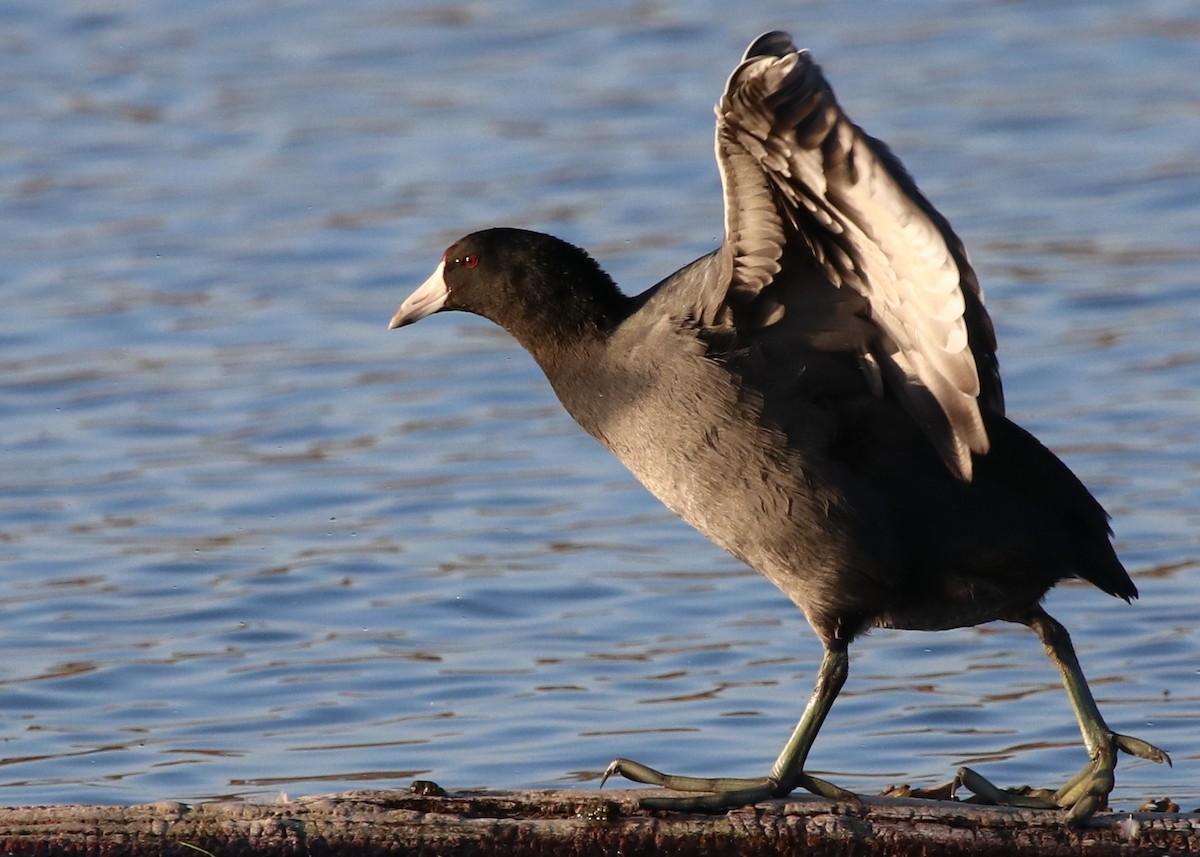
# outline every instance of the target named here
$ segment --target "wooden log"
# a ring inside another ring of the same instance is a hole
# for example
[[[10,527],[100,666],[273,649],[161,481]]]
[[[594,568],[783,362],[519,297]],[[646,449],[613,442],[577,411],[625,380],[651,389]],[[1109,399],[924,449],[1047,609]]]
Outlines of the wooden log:
[[[711,816],[639,811],[635,791],[567,791],[473,792],[445,795],[429,787],[411,791],[359,791],[263,804],[225,803],[0,808],[0,853],[15,855],[162,855],[192,857],[234,855],[447,855],[626,855],[820,855],[1090,855],[1200,854],[1200,813],[1103,813],[1078,830],[1066,825],[1055,811],[1004,808],[908,798],[864,798],[861,808],[801,795]]]

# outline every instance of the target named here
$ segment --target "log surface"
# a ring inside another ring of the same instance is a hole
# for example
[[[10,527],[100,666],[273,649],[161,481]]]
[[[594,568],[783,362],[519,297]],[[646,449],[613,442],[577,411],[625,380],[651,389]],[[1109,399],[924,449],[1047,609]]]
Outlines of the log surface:
[[[1100,815],[1080,830],[1066,826],[1057,812],[977,806],[957,802],[867,797],[859,808],[801,795],[713,816],[638,811],[635,791],[564,791],[468,792],[442,796],[404,791],[357,791],[336,795],[308,797],[271,804],[209,803],[192,806],[168,802],[130,806],[65,806],[0,808],[0,853],[19,855],[249,855],[502,855],[680,855],[941,855],[1133,855],[1200,854],[1200,813],[1116,813]]]

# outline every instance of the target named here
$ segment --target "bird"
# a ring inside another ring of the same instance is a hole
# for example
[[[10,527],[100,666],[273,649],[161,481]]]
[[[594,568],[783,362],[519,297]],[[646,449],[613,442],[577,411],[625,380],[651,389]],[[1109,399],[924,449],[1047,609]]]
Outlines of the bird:
[[[725,232],[719,246],[637,295],[626,295],[586,251],[554,236],[503,226],[474,231],[447,247],[429,278],[398,306],[389,330],[446,310],[472,313],[498,324],[533,356],[566,411],[678,516],[777,586],[805,615],[823,649],[814,689],[798,723],[766,776],[747,778],[671,775],[620,757],[604,773],[672,791],[639,799],[648,810],[714,812],[785,796],[799,787],[832,800],[857,801],[855,794],[806,771],[806,759],[848,675],[848,645],[873,627],[933,631],[1005,621],[1030,627],[1061,674],[1089,759],[1083,769],[1049,797],[1015,798],[965,768],[958,774],[989,800],[1059,809],[1071,823],[1083,824],[1107,804],[1119,752],[1169,764],[1168,754],[1148,742],[1111,730],[1094,701],[1066,629],[1043,609],[1042,599],[1060,580],[1081,579],[1129,603],[1139,592],[1114,550],[1108,514],[1067,465],[1006,415],[995,332],[963,243],[889,147],[849,120],[810,51],[797,49],[789,32],[773,31],[754,39],[733,71],[716,106],[715,151],[723,195]]]

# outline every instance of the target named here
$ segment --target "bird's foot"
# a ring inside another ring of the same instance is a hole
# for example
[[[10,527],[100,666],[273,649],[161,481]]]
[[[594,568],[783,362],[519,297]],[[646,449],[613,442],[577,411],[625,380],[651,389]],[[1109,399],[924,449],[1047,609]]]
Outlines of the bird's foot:
[[[1119,751],[1158,763],[1172,763],[1167,753],[1141,739],[1110,732],[1100,746],[1100,750],[1082,770],[1056,791],[1030,789],[1026,787],[1015,789],[1000,789],[969,768],[961,768],[957,775],[957,780],[974,793],[976,802],[1010,806],[1063,809],[1070,824],[1082,824],[1092,817],[1096,811],[1105,807],[1115,782],[1115,768]]]
[[[955,800],[955,792],[961,784],[957,777],[942,784],[928,787],[914,787],[907,784],[893,784],[888,786],[879,794],[884,797],[901,798],[915,798],[932,800],[949,801]]]
[[[861,803],[856,795],[817,777],[802,772],[786,784],[771,777],[755,778],[704,778],[666,774],[634,761],[618,758],[609,765],[601,781],[601,788],[610,776],[619,775],[635,782],[691,793],[684,796],[647,797],[639,800],[639,806],[645,809],[710,813],[753,804],[767,799],[784,797],[798,786],[820,796],[857,805]]]

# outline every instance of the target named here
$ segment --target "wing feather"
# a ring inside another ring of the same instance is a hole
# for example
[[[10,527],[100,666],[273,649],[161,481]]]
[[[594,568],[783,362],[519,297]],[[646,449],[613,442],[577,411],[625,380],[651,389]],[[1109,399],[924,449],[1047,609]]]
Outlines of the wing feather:
[[[746,342],[761,328],[788,322],[788,311],[806,311],[803,297],[786,293],[810,287],[812,276],[790,276],[793,270],[818,270],[826,285],[814,295],[848,288],[866,300],[866,316],[874,328],[869,338],[831,337],[828,341],[858,349],[869,384],[890,389],[932,440],[949,468],[963,479],[971,479],[971,454],[987,452],[988,440],[981,408],[1003,413],[1003,399],[995,355],[994,332],[964,248],[943,217],[927,202],[898,160],[883,143],[865,134],[844,115],[821,71],[808,52],[797,50],[786,33],[770,33],[755,41],[732,74],[716,109],[716,152],[725,198],[725,254],[729,280],[701,297],[700,318],[734,324],[736,338]]]

